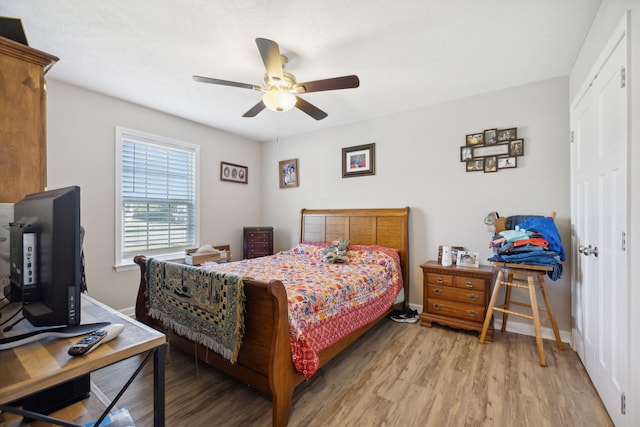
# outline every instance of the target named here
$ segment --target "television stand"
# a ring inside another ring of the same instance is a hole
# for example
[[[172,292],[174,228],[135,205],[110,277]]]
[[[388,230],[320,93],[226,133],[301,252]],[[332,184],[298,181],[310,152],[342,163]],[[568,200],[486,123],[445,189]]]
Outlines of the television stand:
[[[164,427],[164,358],[167,344],[165,335],[110,308],[86,295],[81,295],[81,319],[87,322],[107,322],[124,324],[125,328],[117,338],[102,345],[94,351],[81,357],[70,356],[67,352],[70,346],[77,341],[78,337],[56,338],[46,338],[13,348],[2,350],[2,364],[0,364],[0,378],[7,379],[0,382],[0,411],[17,414],[25,418],[47,420],[51,418],[16,405],[24,402],[24,399],[65,383],[86,377],[92,372],[140,354],[144,360],[129,382],[123,381],[123,393],[148,360],[153,362],[154,427]],[[113,408],[118,398],[109,403],[102,415],[92,413],[90,419],[81,421],[81,425],[100,416],[100,422]],[[76,389],[78,399],[83,394]]]

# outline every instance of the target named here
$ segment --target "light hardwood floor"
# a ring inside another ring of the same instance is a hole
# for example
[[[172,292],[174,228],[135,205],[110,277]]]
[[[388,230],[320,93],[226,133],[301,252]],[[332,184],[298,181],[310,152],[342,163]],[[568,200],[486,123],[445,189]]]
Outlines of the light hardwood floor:
[[[612,426],[611,422],[576,353],[569,348],[559,351],[553,341],[545,341],[546,368],[539,366],[534,337],[495,331],[494,343],[478,344],[478,333],[459,331],[439,326],[430,328],[384,320],[323,368],[309,381],[295,391],[290,426],[564,426]],[[172,350],[166,370],[166,426],[269,426],[271,422],[271,402],[266,396],[194,360],[178,350]],[[139,427],[152,426],[152,395],[150,371],[146,369],[118,403],[118,407],[127,407]],[[92,375],[93,382],[111,399],[135,367],[137,359],[108,367]]]

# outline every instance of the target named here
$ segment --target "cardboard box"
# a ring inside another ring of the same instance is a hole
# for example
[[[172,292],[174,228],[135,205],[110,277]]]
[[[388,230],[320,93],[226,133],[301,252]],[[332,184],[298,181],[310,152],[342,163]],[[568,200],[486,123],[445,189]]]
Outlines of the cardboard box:
[[[202,248],[190,248],[185,250],[185,262],[190,265],[199,265],[206,262],[215,262],[226,261],[229,256],[227,246],[216,246],[206,245],[208,250],[202,250]]]

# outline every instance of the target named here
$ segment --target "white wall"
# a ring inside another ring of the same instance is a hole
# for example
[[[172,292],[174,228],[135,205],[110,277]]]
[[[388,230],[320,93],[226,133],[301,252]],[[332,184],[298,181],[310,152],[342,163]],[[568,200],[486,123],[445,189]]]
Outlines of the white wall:
[[[261,174],[260,144],[182,119],[50,79],[47,83],[47,175],[49,189],[73,185],[81,186],[81,220],[87,231],[84,243],[88,286],[91,296],[117,309],[129,309],[134,305],[139,279],[137,266],[129,271],[114,272],[115,230],[115,126],[119,125],[148,133],[176,139],[200,145],[201,165],[200,184],[201,242],[217,244],[230,243],[234,260],[242,257],[241,226],[258,223],[260,208],[260,193],[259,178]],[[245,185],[220,181],[220,160],[249,166],[249,183]]]
[[[601,6],[570,74],[570,101],[574,98],[598,56],[625,12],[629,10],[629,32],[628,36],[629,64],[627,71],[627,80],[630,92],[630,124],[629,128],[630,148],[628,159],[629,183],[629,225],[627,243],[629,262],[628,280],[629,284],[628,313],[629,313],[628,338],[629,351],[628,356],[629,363],[627,388],[627,425],[632,426],[640,425],[640,368],[636,362],[640,357],[640,330],[637,326],[640,322],[640,312],[636,309],[640,304],[640,268],[639,257],[640,223],[640,173],[636,167],[640,162],[640,55],[638,55],[640,44],[640,0],[605,0]]]
[[[273,225],[276,250],[283,250],[297,243],[299,238],[299,212],[304,208],[410,207],[410,287],[410,304],[422,305],[422,273],[418,264],[437,257],[438,245],[460,245],[481,253],[482,261],[491,256],[488,247],[491,236],[483,224],[484,217],[494,209],[502,215],[557,213],[557,223],[565,248],[570,246],[568,78],[557,78],[413,111],[322,131],[265,143],[262,156],[263,225]],[[518,159],[518,169],[501,170],[497,173],[467,172],[460,160],[460,146],[465,144],[465,135],[493,127],[501,128],[518,127],[518,136],[525,139],[525,156]],[[376,175],[342,179],[341,148],[376,142]],[[563,339],[568,339],[571,326],[569,261],[567,259],[564,277],[548,286]],[[290,158],[299,158],[300,186],[296,188],[278,189],[278,161]],[[508,325],[518,330],[519,318]]]

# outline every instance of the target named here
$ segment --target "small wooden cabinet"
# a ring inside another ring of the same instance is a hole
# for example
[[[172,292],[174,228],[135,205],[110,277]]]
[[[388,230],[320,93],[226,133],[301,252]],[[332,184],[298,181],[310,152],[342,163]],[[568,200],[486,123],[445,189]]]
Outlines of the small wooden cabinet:
[[[0,203],[15,203],[28,194],[44,191],[46,184],[46,109],[45,72],[59,59],[54,56],[34,49],[0,36],[0,183]]]
[[[273,253],[273,227],[243,227],[243,259],[255,258],[274,254]]]
[[[432,322],[451,327],[481,332],[491,293],[491,287],[493,279],[493,268],[489,266],[481,266],[477,268],[458,267],[454,265],[446,267],[441,265],[434,261],[430,261],[420,265],[423,271],[423,311],[420,315],[421,326],[431,327]],[[486,334],[486,340],[493,341],[493,319]]]

